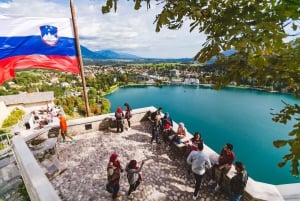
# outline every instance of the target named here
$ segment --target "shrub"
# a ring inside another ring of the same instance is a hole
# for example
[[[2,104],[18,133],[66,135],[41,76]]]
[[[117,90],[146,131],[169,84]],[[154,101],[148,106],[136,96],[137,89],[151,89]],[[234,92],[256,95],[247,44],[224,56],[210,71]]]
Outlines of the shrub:
[[[22,119],[24,114],[26,113],[22,110],[18,108],[15,108],[7,118],[3,121],[2,128],[7,128],[12,126],[18,123],[18,121]]]

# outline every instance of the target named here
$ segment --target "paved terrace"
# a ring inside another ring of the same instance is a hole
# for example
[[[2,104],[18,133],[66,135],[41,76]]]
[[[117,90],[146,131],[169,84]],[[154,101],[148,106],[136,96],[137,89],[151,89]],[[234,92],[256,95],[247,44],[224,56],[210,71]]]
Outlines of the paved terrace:
[[[186,201],[191,201],[194,188],[194,182],[193,175],[187,173],[185,158],[177,156],[174,150],[164,143],[160,144],[153,143],[152,146],[149,142],[151,138],[149,126],[148,122],[134,122],[131,130],[121,133],[116,133],[116,129],[110,129],[106,131],[98,131],[75,136],[76,144],[58,144],[57,150],[57,154],[62,165],[67,169],[50,181],[58,193],[62,200],[69,201],[101,201],[112,200],[110,195],[105,189],[107,178],[106,166],[111,153],[116,152],[119,154],[119,158],[124,168],[130,159],[135,159],[140,163],[142,159],[147,159],[142,171],[145,179],[139,187],[137,192],[133,193],[135,201],[171,200]],[[215,200],[219,201],[228,200],[226,195],[214,192],[211,188],[207,186],[207,182],[205,179],[200,191],[201,195],[198,200],[204,200],[206,201]],[[120,187],[121,200],[128,200],[126,194],[129,187],[125,171],[121,176]]]

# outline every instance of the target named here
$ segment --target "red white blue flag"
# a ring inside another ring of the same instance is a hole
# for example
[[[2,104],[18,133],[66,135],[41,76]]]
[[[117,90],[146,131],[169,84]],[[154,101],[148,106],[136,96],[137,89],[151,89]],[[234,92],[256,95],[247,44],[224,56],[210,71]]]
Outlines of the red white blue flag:
[[[71,20],[68,18],[51,18],[29,17],[0,16],[0,84],[15,77],[15,69],[21,69],[38,68],[58,70],[70,72],[75,74],[79,74],[79,60],[77,54],[73,28]]]

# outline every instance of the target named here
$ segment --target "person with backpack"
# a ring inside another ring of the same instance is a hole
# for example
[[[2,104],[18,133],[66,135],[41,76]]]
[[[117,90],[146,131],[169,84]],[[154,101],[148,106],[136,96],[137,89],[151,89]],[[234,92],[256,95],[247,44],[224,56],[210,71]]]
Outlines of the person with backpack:
[[[137,188],[140,184],[142,180],[141,173],[142,168],[144,164],[144,162],[143,160],[140,167],[137,166],[137,161],[135,160],[131,160],[126,167],[125,170],[127,172],[127,176],[128,180],[130,186],[128,191],[127,193],[127,197],[128,199],[132,199],[133,197],[131,193],[137,189]]]
[[[120,185],[120,176],[123,171],[120,161],[118,159],[118,154],[114,153],[112,154],[111,154],[107,167],[107,176],[108,182],[106,186],[107,192],[108,190],[111,194],[112,192],[112,199],[115,201],[119,201],[119,197],[120,197],[119,193]]]
[[[161,144],[159,140],[160,128],[160,117],[158,114],[153,125],[152,126],[152,137],[150,143],[151,145],[153,142],[153,140],[155,140],[157,144]]]
[[[121,134],[123,132],[123,128],[124,114],[121,107],[117,107],[117,109],[115,113],[116,122],[117,132],[117,134],[120,130]]]
[[[245,189],[248,179],[248,175],[244,165],[242,162],[236,161],[235,166],[236,172],[237,170],[235,177],[234,175],[230,181],[230,201],[240,201],[243,193]]]
[[[151,113],[150,117],[152,122],[156,122],[155,121],[158,117],[159,116],[161,120],[162,116],[161,115],[162,111],[162,107],[159,107],[157,110],[152,113]],[[160,124],[161,126],[161,123]]]

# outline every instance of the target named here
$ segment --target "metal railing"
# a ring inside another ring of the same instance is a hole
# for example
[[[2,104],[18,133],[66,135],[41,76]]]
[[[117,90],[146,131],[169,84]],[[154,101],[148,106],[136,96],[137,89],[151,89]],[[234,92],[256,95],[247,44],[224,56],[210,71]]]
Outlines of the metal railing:
[[[11,145],[10,134],[8,133],[3,133],[5,134],[0,134],[0,144],[4,146],[4,147],[8,145],[10,146]]]

